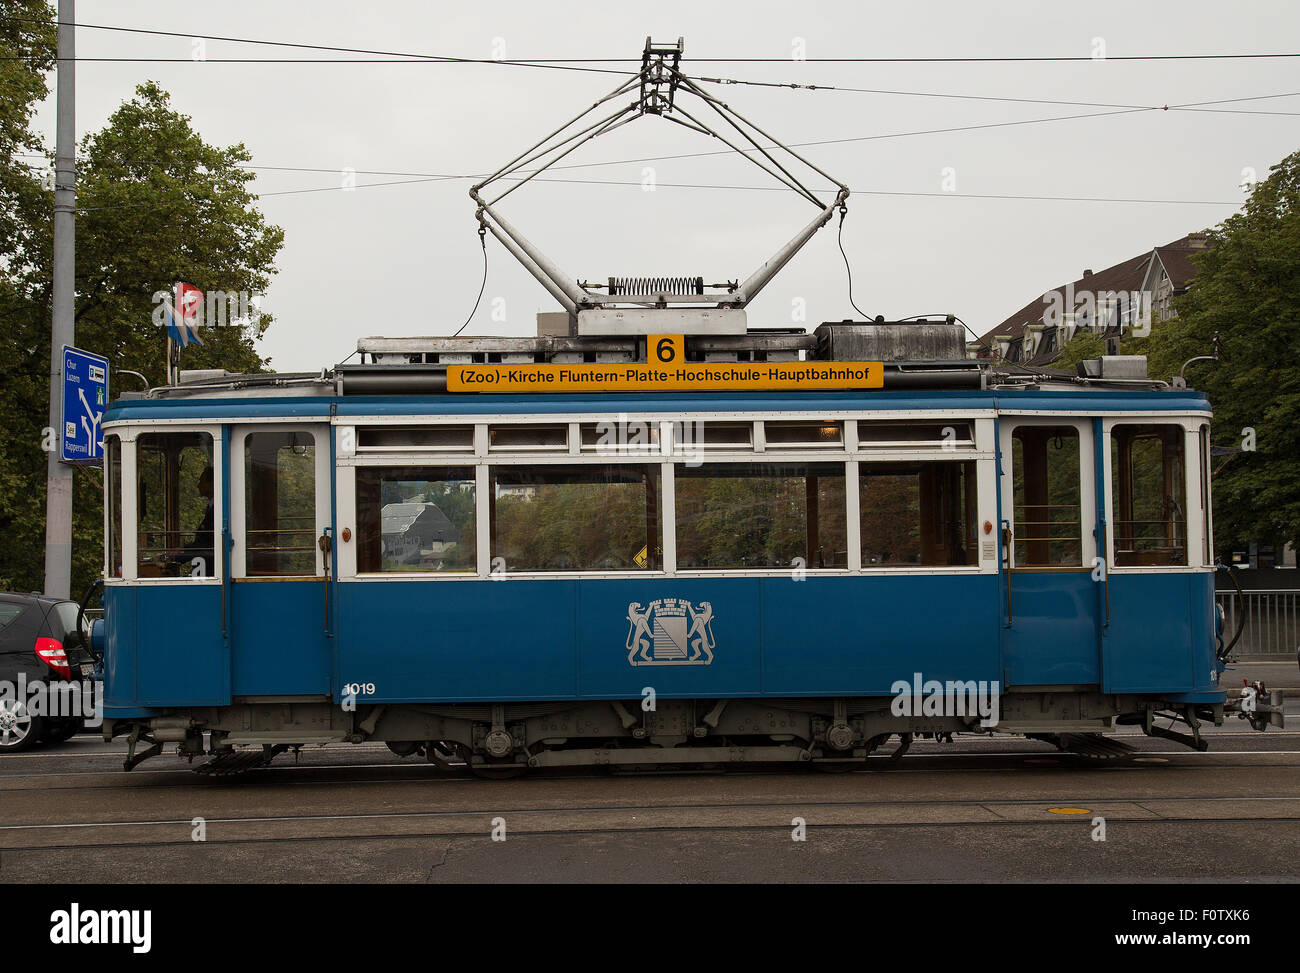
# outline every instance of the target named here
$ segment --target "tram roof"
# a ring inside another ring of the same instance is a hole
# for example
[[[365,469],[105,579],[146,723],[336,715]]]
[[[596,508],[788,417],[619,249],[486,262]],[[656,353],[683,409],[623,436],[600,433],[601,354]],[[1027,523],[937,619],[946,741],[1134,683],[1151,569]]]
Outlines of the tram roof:
[[[315,372],[232,374],[217,370],[182,373],[179,384],[123,394],[107,409],[106,421],[134,418],[316,417],[335,415],[455,415],[686,412],[696,413],[937,410],[1132,411],[1209,411],[1204,394],[1147,379],[1144,358],[1116,356],[1084,362],[1077,373],[997,365],[987,359],[966,359],[963,326],[950,319],[901,322],[837,322],[822,324],[811,333],[794,329],[751,330],[748,334],[365,338],[358,342],[359,363],[343,363]],[[652,356],[661,341],[668,341],[678,357],[661,367]],[[546,390],[509,376],[549,374]],[[662,381],[674,367],[679,381]]]
[[[219,421],[254,418],[303,419],[339,417],[460,416],[618,414],[685,413],[698,416],[720,413],[808,413],[937,411],[941,412],[1016,411],[1098,414],[1125,412],[1207,413],[1210,406],[1204,393],[1187,389],[1133,389],[1034,385],[970,390],[904,390],[787,392],[625,393],[341,396],[329,394],[265,396],[250,387],[240,394],[120,399],[109,405],[104,422],[147,419],[164,420]]]

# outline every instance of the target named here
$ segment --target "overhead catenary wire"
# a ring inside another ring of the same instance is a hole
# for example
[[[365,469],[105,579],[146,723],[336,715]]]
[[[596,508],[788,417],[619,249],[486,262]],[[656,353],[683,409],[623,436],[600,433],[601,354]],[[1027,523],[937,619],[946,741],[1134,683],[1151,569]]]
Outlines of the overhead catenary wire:
[[[431,182],[486,178],[483,173],[436,173],[389,170],[369,170],[341,167],[282,166],[236,163],[237,167],[257,172],[299,172],[337,175],[346,170],[351,175],[407,177],[399,180],[359,184],[345,189],[339,185],[262,193],[258,196],[288,195],[405,185]],[[853,190],[856,195],[1014,200],[1193,205],[1236,205],[1240,200],[1187,199],[982,193],[935,192],[859,189]],[[659,187],[755,191],[783,191],[780,187],[694,183],[656,182]],[[643,186],[642,181],[622,180],[590,180],[543,178],[535,181],[569,184],[624,186]],[[612,162],[594,162],[552,167],[556,170],[578,169],[616,164]],[[174,165],[164,160],[122,160],[127,163],[160,166]],[[48,172],[49,166],[30,163],[18,163],[35,172]],[[45,153],[14,153],[31,158],[49,158]],[[622,160],[618,164],[632,164],[643,160]]]
[[[1071,107],[1117,108],[1130,109],[1138,108],[1155,110],[1279,116],[1300,116],[1300,112],[1262,111],[1243,109],[1219,109],[1199,106],[1297,96],[1299,92],[1175,105],[1141,105],[1137,104],[965,94],[961,93],[851,87],[846,86],[700,77],[699,81],[722,85],[744,85],[815,91],[825,91],[911,97],[1019,104],[1029,104]]]
[[[1287,59],[1300,57],[1300,52],[1274,52],[1108,55],[1028,55],[1006,56],[993,55],[842,57],[692,57],[690,61],[698,63],[755,64],[845,64],[1028,63],[1072,63]],[[376,58],[395,58],[406,62],[499,64],[521,66],[578,66],[596,64],[637,64],[641,59],[627,57],[585,58],[468,58],[264,39],[113,25],[55,21],[0,15],[3,20],[84,29],[254,45],[280,47],[336,53],[364,54]],[[194,62],[193,58],[164,59],[129,58],[123,60],[176,60]],[[265,59],[282,63],[282,59]],[[323,63],[336,63],[321,58]]]
[[[1001,122],[826,140],[790,143],[790,147],[802,147],[849,143],[1047,123],[1160,110],[1152,108],[1135,108],[1032,119],[1024,119]],[[911,196],[943,196],[957,198],[1027,199],[1094,202],[1193,203],[1199,205],[1236,205],[1232,202],[1206,200],[1188,201],[1109,198],[1103,197],[1061,197],[997,194],[920,193],[894,191],[860,191],[864,194]],[[574,164],[552,167],[558,170],[644,163],[747,153],[751,150],[729,149]],[[352,188],[376,188],[383,186],[470,178],[479,179],[482,174],[430,174],[391,182],[363,184]],[[294,195],[343,190],[341,186],[279,191],[259,194],[259,198],[263,196]],[[681,188],[692,188],[761,190],[774,187],[750,187],[677,184]],[[1231,101],[1252,100],[1300,95],[1296,92],[1231,99]],[[242,168],[293,171],[299,167],[241,165]],[[301,171],[316,171],[338,173],[339,169],[315,169],[303,167]],[[86,212],[119,207],[83,207],[79,211]],[[562,182],[570,180],[542,179],[546,182]],[[168,163],[147,160],[150,164],[163,165]],[[371,171],[367,174],[390,174],[380,171]],[[583,179],[570,182],[589,182]],[[135,204],[124,204],[134,209]]]
[[[1202,205],[1227,206],[1240,205],[1241,200],[1198,200],[1120,197],[1058,196],[1022,194],[991,194],[854,189],[854,195],[917,198],[985,199],[1013,201],[1041,201],[1167,205]],[[411,179],[358,184],[345,190],[338,185],[257,193],[256,198],[335,192],[349,192],[354,190],[475,179],[479,176],[467,175],[434,175]],[[790,190],[780,186],[761,186],[717,184],[657,182],[656,187],[730,191],[785,192]],[[643,182],[632,180],[601,180],[538,178],[534,182],[573,185],[614,186],[643,188]],[[169,203],[144,203],[78,207],[78,212],[93,212],[105,210],[174,205]]]

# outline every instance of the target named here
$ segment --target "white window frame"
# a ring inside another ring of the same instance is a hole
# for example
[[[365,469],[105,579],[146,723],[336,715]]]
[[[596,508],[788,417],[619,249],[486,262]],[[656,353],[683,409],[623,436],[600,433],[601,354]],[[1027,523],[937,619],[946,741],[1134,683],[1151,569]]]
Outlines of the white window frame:
[[[1012,526],[1013,536],[1008,555],[1008,564],[1012,570],[1051,572],[1091,571],[1098,552],[1096,537],[1096,513],[1097,509],[1094,430],[1093,419],[1067,415],[1028,415],[1020,414],[1004,418],[1000,424],[1002,458],[1002,501],[1003,518]],[[1072,427],[1077,431],[1079,448],[1081,564],[1076,565],[1018,565],[1015,560],[1014,469],[1013,431],[1024,426],[1043,427]]]
[[[1213,548],[1211,543],[1209,564],[1200,564],[1207,520],[1201,502],[1199,429],[1201,424],[1211,422],[1208,415],[1172,415],[1152,413],[1131,413],[1103,418],[1103,471],[1105,490],[1107,571],[1111,574],[1182,573],[1202,573],[1214,571]],[[1111,461],[1113,428],[1118,425],[1165,425],[1182,427],[1184,435],[1184,515],[1187,531],[1187,563],[1182,565],[1133,565],[1120,567],[1115,564],[1114,498]],[[1209,485],[1212,505],[1212,479]]]
[[[122,455],[121,498],[122,530],[122,578],[107,577],[107,535],[105,563],[106,583],[123,583],[157,585],[222,585],[226,553],[222,539],[224,503],[221,487],[223,481],[222,426],[208,423],[169,422],[165,424],[109,424],[104,429],[104,435],[116,435],[120,438]],[[214,485],[213,508],[214,561],[212,575],[198,578],[186,575],[176,578],[140,578],[138,574],[138,488],[137,438],[141,435],[178,433],[201,432],[211,436]],[[106,516],[105,525],[106,536],[108,528]]]
[[[581,448],[580,425],[612,420],[607,413],[502,414],[335,417],[332,421],[341,443],[345,430],[352,430],[352,443],[359,440],[358,430],[367,426],[428,425],[475,425],[473,451],[396,451],[368,452],[338,450],[336,473],[338,580],[352,582],[482,580],[493,576],[489,534],[490,468],[495,466],[598,465],[621,462],[659,466],[662,569],[654,571],[506,571],[504,579],[790,577],[790,568],[679,570],[676,559],[675,473],[677,466],[722,463],[778,464],[839,463],[845,468],[848,567],[804,569],[811,576],[872,576],[994,574],[998,571],[997,546],[985,557],[986,540],[996,538],[997,494],[995,413],[994,409],[939,409],[874,411],[862,409],[817,411],[684,413],[648,411],[619,418],[659,425],[659,441],[624,457]],[[341,540],[343,531],[356,532],[355,469],[362,466],[471,467],[475,470],[477,563],[475,571],[357,573],[355,543]],[[862,566],[858,484],[861,463],[934,462],[976,462],[978,559],[972,566]],[[893,448],[859,446],[857,420],[940,423],[947,419],[972,423],[973,445],[944,450],[941,443]],[[765,421],[840,422],[843,443],[807,448],[765,449]],[[565,448],[513,452],[489,449],[489,427],[503,424],[569,426]],[[701,422],[752,423],[751,445],[742,449],[677,442],[677,424]],[[1054,415],[1050,424],[1064,423]]]
[[[230,483],[231,507],[231,579],[263,582],[293,580],[317,580],[326,576],[325,554],[315,545],[315,573],[311,575],[248,576],[246,560],[247,548],[246,542],[245,477],[244,448],[247,437],[261,433],[309,432],[313,437],[315,450],[315,537],[319,537],[324,529],[331,526],[330,469],[330,424],[323,418],[293,423],[280,422],[239,425],[232,428],[230,445],[231,467]]]

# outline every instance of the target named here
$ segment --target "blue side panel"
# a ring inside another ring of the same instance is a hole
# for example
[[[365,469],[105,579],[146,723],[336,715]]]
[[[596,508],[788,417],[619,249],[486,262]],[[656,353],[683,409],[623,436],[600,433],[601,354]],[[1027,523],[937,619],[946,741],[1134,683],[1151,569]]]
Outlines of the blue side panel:
[[[576,581],[510,581],[494,582],[338,582],[338,667],[335,684],[374,683],[376,693],[359,698],[360,702],[527,700],[572,698],[577,692],[575,641]]]
[[[1218,691],[1219,685],[1216,645],[1214,637],[1216,615],[1214,591],[1214,573],[1207,573],[1189,576],[1189,590],[1191,615],[1193,674],[1192,686],[1199,692]]]
[[[233,655],[233,694],[239,696],[327,694],[330,690],[330,647],[324,634],[326,583],[322,581],[238,581],[231,584],[231,614]]]
[[[1109,636],[1105,641],[1103,691],[1110,693],[1165,692],[1187,691],[1205,685],[1212,664],[1206,659],[1206,645],[1213,651],[1213,630],[1210,616],[1193,618],[1189,592],[1213,581],[1213,574],[1111,574],[1111,622]]]
[[[338,584],[340,683],[374,683],[368,702],[639,698],[648,686],[662,698],[889,694],[892,683],[921,671],[925,679],[998,680],[997,576],[810,578],[802,582],[773,578],[554,580],[488,582],[345,582]],[[635,660],[632,616],[689,601],[693,613],[709,612],[707,664],[659,664]],[[396,629],[384,620],[401,619]]]
[[[114,584],[106,584],[102,598],[105,611],[104,702],[106,710],[135,706],[137,702],[136,680],[138,667],[135,639],[137,628],[136,597],[137,587]]]
[[[221,630],[221,587],[213,584],[146,585],[135,586],[137,623],[127,637],[134,636],[137,665],[136,682],[138,704],[164,706],[199,705],[227,705],[230,701],[230,664]]]
[[[651,687],[659,697],[757,696],[763,692],[760,664],[764,596],[762,580],[754,578],[664,579],[584,581],[579,592],[579,694],[585,698],[639,699],[645,687]],[[689,601],[693,609],[712,612],[708,627],[713,644],[709,664],[634,664],[630,659],[631,614],[643,612],[657,602],[663,603]]]
[[[782,579],[763,580],[763,691],[765,695],[889,695],[895,680],[911,682],[916,671],[926,680],[998,680],[998,577],[993,575],[834,578],[809,578],[801,582]]]
[[[1099,659],[1097,605],[1097,582],[1092,581],[1091,572],[1041,572],[1013,571],[1011,575],[1012,624],[1003,634],[1003,682],[1008,687],[1038,685],[1096,685],[1099,681]]]

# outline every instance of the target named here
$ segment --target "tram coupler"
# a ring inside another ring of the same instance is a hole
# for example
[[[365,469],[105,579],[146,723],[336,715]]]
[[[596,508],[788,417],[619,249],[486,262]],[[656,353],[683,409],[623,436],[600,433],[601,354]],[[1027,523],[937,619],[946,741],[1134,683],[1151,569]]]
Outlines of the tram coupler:
[[[1284,696],[1282,690],[1269,690],[1260,680],[1253,683],[1243,679],[1243,686],[1237,698],[1230,698],[1224,705],[1225,712],[1235,712],[1239,719],[1249,720],[1253,729],[1263,732],[1270,726],[1284,729]]]

